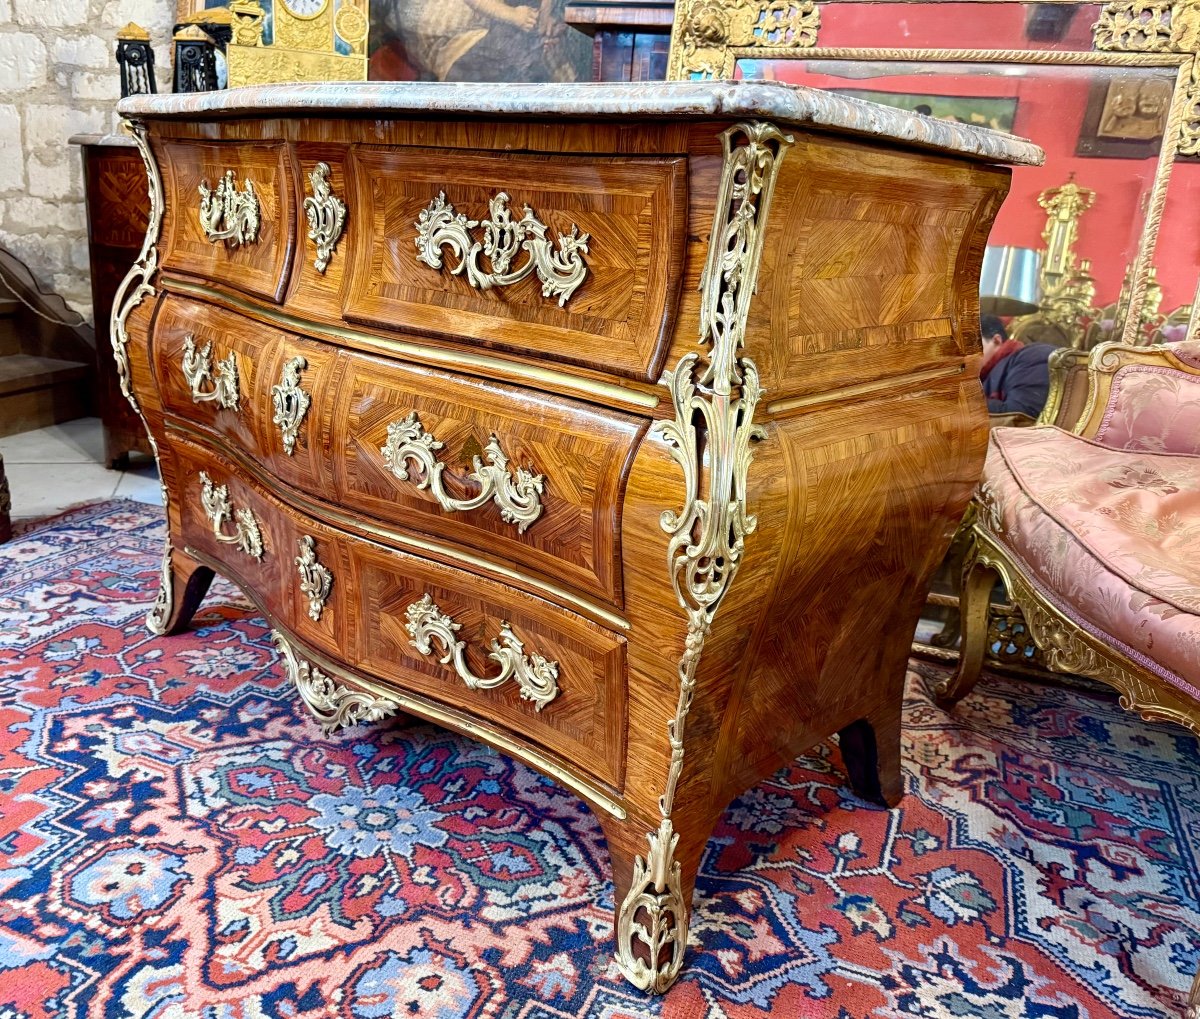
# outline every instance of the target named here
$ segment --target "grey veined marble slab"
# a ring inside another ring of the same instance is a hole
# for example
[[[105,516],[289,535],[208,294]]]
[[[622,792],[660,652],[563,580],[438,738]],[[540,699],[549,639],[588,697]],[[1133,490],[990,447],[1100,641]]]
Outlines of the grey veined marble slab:
[[[119,112],[129,118],[188,118],[259,116],[270,114],[393,116],[431,114],[555,118],[726,118],[768,120],[783,126],[809,127],[883,138],[953,152],[992,162],[1040,165],[1045,157],[1039,146],[1012,135],[983,128],[947,122],[808,87],[777,82],[743,81],[689,81],[675,82],[532,84],[388,82],[277,84],[192,94],[135,96],[120,101]]]

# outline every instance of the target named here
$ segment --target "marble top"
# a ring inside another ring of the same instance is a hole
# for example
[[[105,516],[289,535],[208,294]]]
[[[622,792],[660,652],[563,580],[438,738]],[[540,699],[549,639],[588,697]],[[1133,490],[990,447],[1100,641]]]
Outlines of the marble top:
[[[436,114],[462,116],[691,119],[726,118],[768,120],[784,126],[810,127],[889,139],[993,162],[1040,165],[1045,157],[1041,148],[1029,141],[1003,132],[940,120],[809,87],[764,81],[686,81],[678,82],[528,84],[393,82],[344,82],[266,85],[200,93],[132,96],[121,101],[117,109],[125,118],[219,118],[260,116],[268,114],[385,116]]]
[[[132,137],[125,133],[112,133],[106,134],[86,132],[73,135],[68,138],[68,144],[84,146],[88,145],[130,147],[134,147],[135,143]]]

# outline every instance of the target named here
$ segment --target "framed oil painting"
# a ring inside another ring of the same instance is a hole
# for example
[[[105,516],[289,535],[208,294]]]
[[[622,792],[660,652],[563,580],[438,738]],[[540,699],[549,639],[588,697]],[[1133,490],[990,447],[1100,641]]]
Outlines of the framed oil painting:
[[[922,113],[937,119],[985,127],[1012,133],[1018,102],[1017,97],[936,95],[927,95],[871,90],[836,88],[835,92],[912,112]]]
[[[371,0],[370,73],[371,80],[488,81],[562,82],[591,80],[592,39],[565,23],[566,0]]]
[[[496,81],[554,82],[591,80],[593,40],[565,23],[566,0],[370,0],[369,78],[373,80]],[[227,7],[230,0],[177,0],[177,20],[181,22],[208,9]],[[265,11],[264,42],[272,42],[274,5],[282,0],[258,0]]]

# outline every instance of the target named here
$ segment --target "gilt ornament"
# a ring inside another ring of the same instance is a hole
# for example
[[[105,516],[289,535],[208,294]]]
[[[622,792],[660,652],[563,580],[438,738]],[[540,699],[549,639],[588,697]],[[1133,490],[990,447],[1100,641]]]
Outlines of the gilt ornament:
[[[324,274],[345,226],[347,211],[345,203],[334,194],[329,180],[330,168],[326,162],[319,162],[308,176],[312,194],[304,199],[303,206],[308,224],[308,239],[315,243],[316,251],[314,266],[318,272]]]
[[[555,299],[562,308],[586,278],[588,270],[582,256],[588,253],[589,234],[580,234],[574,224],[568,234],[559,234],[557,251],[547,235],[548,229],[527,204],[520,220],[514,221],[508,208],[509,194],[500,191],[489,203],[490,218],[479,221],[470,220],[447,202],[443,191],[418,216],[416,244],[419,260],[435,269],[443,268],[443,248],[448,248],[459,264],[451,270],[454,275],[465,275],[471,286],[484,291],[517,283],[535,272],[542,283],[542,296]],[[483,240],[477,240],[470,231],[483,226]],[[489,271],[483,268],[481,257],[488,259]],[[514,267],[523,251],[526,259]]]
[[[257,241],[261,222],[261,211],[257,191],[253,182],[246,178],[242,190],[238,189],[235,170],[229,169],[219,179],[215,189],[210,187],[207,179],[202,179],[198,187],[200,196],[199,217],[202,230],[211,243],[224,241],[230,248]]]
[[[634,881],[618,912],[617,965],[634,985],[660,994],[672,985],[682,965],[686,941],[687,903],[682,902],[671,815],[684,761],[686,721],[692,704],[698,666],[714,616],[740,565],[746,536],[754,531],[757,519],[747,511],[747,474],[753,455],[752,442],[766,436],[752,418],[762,392],[753,360],[740,356],[751,299],[755,290],[768,212],[779,164],[793,139],[768,123],[739,124],[723,132],[724,163],[701,289],[700,343],[709,349],[706,362],[695,352],[686,353],[666,376],[675,416],[654,426],[683,472],[685,499],[682,511],[664,510],[660,523],[668,535],[667,564],[676,598],[687,617],[687,637],[677,666],[678,690],[675,714],[666,727],[670,758],[666,787],[659,801],[661,827],[648,836],[649,854],[635,858]]]
[[[439,608],[427,593],[419,600],[409,605],[406,611],[406,626],[413,647],[423,655],[435,655],[434,641],[440,644],[443,652],[438,662],[453,666],[455,672],[470,689],[493,689],[512,679],[519,689],[521,698],[531,701],[539,712],[558,695],[559,664],[536,653],[525,655],[523,644],[506,621],[501,624],[499,637],[491,641],[488,650],[488,658],[500,665],[500,672],[493,676],[477,676],[466,662],[467,645],[455,636],[462,627]]]
[[[384,462],[394,475],[402,481],[411,481],[410,464],[416,467],[421,479],[415,482],[418,489],[429,489],[441,507],[448,512],[468,512],[493,501],[499,509],[501,520],[516,525],[518,533],[523,533],[542,513],[541,495],[544,491],[544,477],[523,467],[512,470],[496,435],[492,434],[483,451],[489,460],[486,465],[478,455],[472,458],[473,470],[467,477],[481,486],[477,494],[467,499],[455,499],[448,494],[443,483],[445,464],[436,459],[436,453],[445,445],[424,430],[417,413],[413,411],[403,419],[389,424],[386,443],[379,449]]]

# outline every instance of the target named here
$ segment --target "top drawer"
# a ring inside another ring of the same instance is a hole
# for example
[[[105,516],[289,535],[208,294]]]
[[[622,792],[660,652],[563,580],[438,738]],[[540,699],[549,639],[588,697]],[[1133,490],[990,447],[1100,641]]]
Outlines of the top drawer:
[[[522,153],[489,156],[436,149],[359,147],[352,150],[350,178],[356,183],[350,214],[357,224],[343,312],[347,320],[439,335],[650,381],[659,377],[682,265],[686,219],[686,161],[682,158],[559,157]],[[586,251],[574,244],[587,234]]]
[[[254,295],[279,303],[285,293],[296,228],[290,157],[285,143],[236,143],[164,142],[161,150],[165,173],[164,266],[206,279],[222,282]]]

